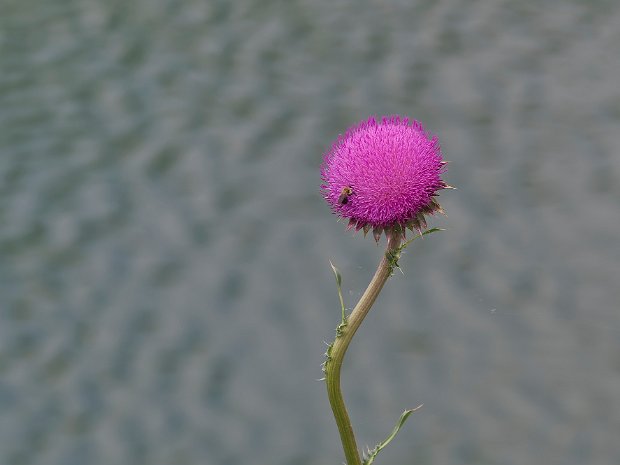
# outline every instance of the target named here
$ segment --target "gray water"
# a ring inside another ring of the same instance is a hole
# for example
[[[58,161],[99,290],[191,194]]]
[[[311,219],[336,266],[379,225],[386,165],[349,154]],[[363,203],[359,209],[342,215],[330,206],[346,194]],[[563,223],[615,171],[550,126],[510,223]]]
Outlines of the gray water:
[[[0,465],[207,464],[328,465],[344,460],[321,378],[322,355],[340,316],[330,259],[342,269],[347,306],[359,298],[382,253],[372,239],[346,233],[319,196],[321,155],[346,127],[373,114],[403,114],[419,119],[440,138],[445,158],[452,161],[445,179],[459,189],[443,193],[440,199],[449,216],[431,222],[448,230],[414,243],[400,262],[404,271],[389,282],[347,355],[343,384],[360,445],[372,446],[386,436],[403,409],[424,403],[376,464],[620,464],[620,3],[613,1],[511,2],[479,1],[198,1],[4,0],[0,12]]]

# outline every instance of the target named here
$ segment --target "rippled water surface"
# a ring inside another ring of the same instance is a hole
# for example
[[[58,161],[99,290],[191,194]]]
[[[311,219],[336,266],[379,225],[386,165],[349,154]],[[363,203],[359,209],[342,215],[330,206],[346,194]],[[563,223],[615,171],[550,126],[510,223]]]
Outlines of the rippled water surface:
[[[0,15],[0,464],[12,465],[214,464],[325,465],[343,463],[340,446],[320,376],[324,340],[331,339],[340,314],[329,258],[343,270],[347,305],[360,296],[382,251],[371,240],[349,234],[330,214],[318,191],[321,155],[338,133],[370,114],[406,114],[419,119],[440,138],[450,168],[445,180],[459,188],[440,197],[449,216],[432,222],[449,230],[415,243],[401,261],[405,273],[391,280],[350,350],[343,381],[359,443],[372,446],[389,432],[402,409],[425,403],[377,460],[383,464],[620,464],[620,3],[612,1],[518,2],[470,1],[188,1],[6,0]]]

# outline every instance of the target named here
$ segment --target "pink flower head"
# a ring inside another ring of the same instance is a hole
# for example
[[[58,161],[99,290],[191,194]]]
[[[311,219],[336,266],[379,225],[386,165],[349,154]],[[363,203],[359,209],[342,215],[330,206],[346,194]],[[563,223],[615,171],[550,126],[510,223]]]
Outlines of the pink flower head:
[[[372,228],[377,242],[383,232],[404,234],[406,228],[420,232],[426,227],[425,215],[444,211],[435,199],[438,190],[450,187],[440,178],[445,166],[437,137],[429,135],[418,121],[390,115],[378,121],[373,117],[352,127],[339,137],[325,155],[321,170],[323,195],[334,213],[349,220],[349,228],[363,229],[365,234]]]

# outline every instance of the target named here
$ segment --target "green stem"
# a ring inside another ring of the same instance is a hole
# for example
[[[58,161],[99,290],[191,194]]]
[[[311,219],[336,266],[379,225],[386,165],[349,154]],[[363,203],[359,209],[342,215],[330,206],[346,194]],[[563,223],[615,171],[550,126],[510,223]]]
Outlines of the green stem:
[[[357,304],[347,319],[345,325],[331,347],[328,359],[325,365],[325,376],[329,401],[338,427],[346,459],[348,465],[362,465],[351,423],[345,405],[340,386],[340,373],[343,360],[348,347],[354,335],[371,308],[387,280],[391,276],[399,250],[401,239],[401,234],[393,234],[389,237],[386,250],[374,276]]]

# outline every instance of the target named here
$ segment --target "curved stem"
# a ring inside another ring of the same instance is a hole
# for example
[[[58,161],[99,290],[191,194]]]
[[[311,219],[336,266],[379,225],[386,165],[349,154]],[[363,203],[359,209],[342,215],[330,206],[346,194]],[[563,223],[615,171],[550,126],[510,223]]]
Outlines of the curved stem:
[[[329,401],[338,427],[346,459],[348,465],[358,465],[362,464],[350,420],[345,405],[340,386],[340,373],[343,360],[348,347],[354,335],[371,308],[387,280],[392,274],[401,240],[401,234],[390,234],[385,252],[373,278],[357,304],[347,319],[346,323],[339,334],[328,352],[328,359],[325,365],[325,376]]]

